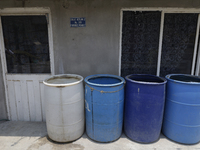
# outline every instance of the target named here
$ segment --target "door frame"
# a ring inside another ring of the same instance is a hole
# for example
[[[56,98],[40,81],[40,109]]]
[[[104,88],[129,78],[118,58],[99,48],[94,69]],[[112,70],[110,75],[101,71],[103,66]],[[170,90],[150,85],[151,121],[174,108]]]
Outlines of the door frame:
[[[52,21],[50,8],[44,7],[38,8],[40,7],[30,7],[28,8],[8,8],[0,9],[0,49],[2,68],[3,78],[4,82],[5,94],[6,101],[7,115],[9,120],[11,119],[10,112],[8,96],[8,91],[6,75],[7,73],[7,66],[5,53],[5,49],[3,32],[1,18],[1,16],[10,16],[25,15],[23,16],[30,15],[44,15],[47,17],[48,33],[49,45],[49,49],[50,63],[51,73],[49,74],[53,75],[55,74],[54,63],[54,57],[53,44],[53,40]],[[30,74],[33,75],[39,75],[37,74]],[[17,75],[15,74],[9,74],[12,75]],[[16,74],[19,75],[21,74]],[[40,74],[43,75],[45,74]]]
[[[121,66],[122,48],[122,35],[123,17],[123,11],[160,11],[161,13],[160,31],[159,40],[158,54],[157,65],[157,71],[156,75],[158,76],[160,75],[160,71],[162,48],[163,38],[164,20],[164,14],[167,13],[198,13],[198,17],[196,34],[195,41],[193,57],[191,71],[191,75],[194,75],[198,76],[200,72],[200,39],[198,43],[199,36],[200,24],[200,9],[192,8],[170,8],[156,7],[158,8],[150,7],[145,7],[137,8],[139,7],[134,7],[132,8],[122,8],[120,12],[120,30],[119,49],[119,75],[121,75]],[[199,48],[197,48],[198,46],[199,43]],[[196,70],[195,68],[196,65]],[[194,73],[195,70],[195,74]]]

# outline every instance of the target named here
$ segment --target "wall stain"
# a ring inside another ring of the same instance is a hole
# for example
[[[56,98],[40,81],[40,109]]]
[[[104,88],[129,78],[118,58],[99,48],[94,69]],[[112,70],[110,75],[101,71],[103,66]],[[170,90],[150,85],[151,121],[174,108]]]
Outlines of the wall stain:
[[[192,3],[193,7],[199,7],[200,5],[200,1],[198,0],[193,0]]]
[[[95,0],[87,0],[86,2],[88,6],[91,6],[94,1]]]
[[[111,0],[103,0],[105,1],[101,1],[103,2],[103,6],[108,7],[112,6],[111,5]]]
[[[72,0],[62,0],[62,7],[66,9],[68,9],[70,7],[70,3],[75,2],[75,4],[79,6],[83,6],[85,4],[85,0],[74,0],[76,1]]]
[[[84,147],[83,146],[79,144],[69,143],[61,143],[51,142],[47,137],[44,137],[40,138],[33,143],[33,144],[29,146],[27,150],[34,150],[41,149],[39,148],[45,146],[51,149],[52,150],[59,150],[61,149],[66,150],[73,149],[80,150],[84,150]]]
[[[80,6],[84,5],[85,1],[84,3],[84,0],[75,0],[75,3]]]
[[[70,5],[69,0],[62,0],[62,4],[63,8],[68,9]]]

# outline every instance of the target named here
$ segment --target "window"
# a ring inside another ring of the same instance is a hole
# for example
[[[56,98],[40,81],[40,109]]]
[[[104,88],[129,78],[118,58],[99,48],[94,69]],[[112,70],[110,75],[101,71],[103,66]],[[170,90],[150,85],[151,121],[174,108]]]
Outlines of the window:
[[[164,22],[163,39],[162,52],[161,63],[160,72],[160,76],[164,76],[171,73],[178,73],[189,74],[191,73],[193,57],[194,48],[195,42],[195,38],[197,26],[198,14],[183,14],[185,13],[179,14],[173,14],[175,13],[170,14],[166,13],[165,16]]]
[[[161,13],[159,12],[140,12],[126,11],[124,12],[123,13],[123,19],[122,40],[122,57],[121,62],[122,62],[121,66],[122,66],[121,74],[123,77],[126,75],[133,73],[141,74],[143,73],[152,74],[156,74],[157,66],[157,59],[158,53],[159,39],[160,27]]]
[[[2,16],[2,24],[4,39],[5,51],[6,55],[7,69],[8,73],[50,73],[50,60],[49,53],[48,32],[46,16],[42,15],[41,16],[37,15],[39,16]]]
[[[198,21],[199,15],[198,13],[186,13],[182,12],[180,13],[176,13],[160,11],[139,11],[123,10],[122,29],[121,57],[121,76],[125,77],[126,75],[131,74],[148,74],[159,75],[163,77],[168,74],[175,73],[194,74],[194,69],[196,62],[196,56],[199,34],[197,31],[199,30],[199,25]]]

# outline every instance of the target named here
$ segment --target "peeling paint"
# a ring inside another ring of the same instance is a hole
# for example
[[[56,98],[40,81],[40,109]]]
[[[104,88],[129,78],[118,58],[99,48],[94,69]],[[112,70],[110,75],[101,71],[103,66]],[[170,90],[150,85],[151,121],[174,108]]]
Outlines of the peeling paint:
[[[89,106],[86,100],[85,101],[85,108],[90,112]]]

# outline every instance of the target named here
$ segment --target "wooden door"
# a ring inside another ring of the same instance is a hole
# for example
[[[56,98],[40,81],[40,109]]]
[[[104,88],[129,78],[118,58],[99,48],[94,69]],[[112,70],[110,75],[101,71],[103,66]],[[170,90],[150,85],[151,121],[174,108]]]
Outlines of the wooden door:
[[[45,121],[45,110],[43,90],[44,86],[42,82],[43,80],[51,75],[53,70],[52,53],[50,47],[49,26],[47,15],[43,15],[17,15],[13,16],[11,15],[1,16],[1,21],[3,37],[3,62],[5,66],[4,68],[5,76],[7,98],[8,112],[10,120],[31,121]]]

